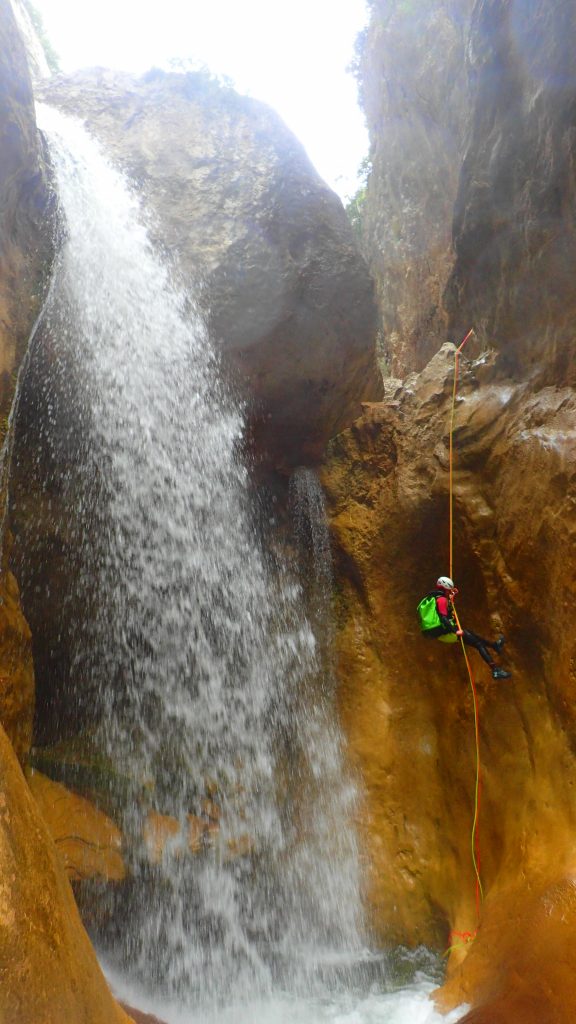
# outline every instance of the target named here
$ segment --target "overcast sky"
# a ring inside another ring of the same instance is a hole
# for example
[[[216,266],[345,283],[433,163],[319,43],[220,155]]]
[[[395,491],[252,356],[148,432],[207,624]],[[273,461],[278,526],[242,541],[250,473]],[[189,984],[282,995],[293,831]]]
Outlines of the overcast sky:
[[[261,99],[275,108],[303,143],[322,177],[341,195],[354,193],[357,168],[369,147],[362,114],[358,108],[355,78],[345,70],[352,59],[355,39],[367,20],[366,0],[234,0],[158,0],[154,4],[136,0],[32,0],[41,13],[52,44],[60,57],[63,70],[99,65],[141,71],[172,58],[193,59],[218,74],[229,76],[239,91]]]

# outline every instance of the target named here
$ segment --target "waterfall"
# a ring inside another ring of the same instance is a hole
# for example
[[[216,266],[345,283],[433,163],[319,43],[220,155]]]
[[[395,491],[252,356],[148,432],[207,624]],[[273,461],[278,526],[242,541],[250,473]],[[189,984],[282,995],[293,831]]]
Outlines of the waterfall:
[[[333,591],[333,569],[330,539],[323,491],[316,472],[312,468],[301,466],[291,474],[289,500],[304,576],[308,581],[313,617],[316,621],[316,635],[321,634],[325,645],[325,657],[330,668],[333,635],[330,605]]]
[[[334,660],[334,635],[332,609],[333,569],[330,538],[323,491],[316,472],[308,467],[298,467],[292,475],[289,488],[289,503],[298,549],[301,578],[305,581],[304,594],[306,613],[313,628],[319,654],[319,664],[312,691],[308,687],[308,695],[299,724],[300,733],[310,754],[312,770],[311,777],[316,784],[309,782],[307,806],[314,817],[314,826],[317,836],[321,835],[323,848],[331,851],[331,861],[341,867],[348,862],[348,872],[351,876],[357,852],[351,848],[353,834],[337,825],[359,811],[360,793],[343,769],[335,705],[336,678]],[[324,905],[330,908],[330,917],[336,918],[341,894],[338,885],[325,888]],[[313,879],[313,886],[323,885],[323,880],[312,863],[302,868],[302,875]],[[305,845],[298,853],[303,862],[311,853]],[[322,694],[322,701],[314,701],[314,694]],[[354,922],[350,919],[348,927],[354,934]],[[354,907],[342,908],[341,912],[350,912]]]
[[[364,948],[359,867],[352,819],[359,797],[346,772],[330,687],[312,628],[302,613],[302,596],[294,567],[265,553],[255,531],[247,471],[240,456],[243,411],[221,383],[217,358],[192,297],[181,288],[169,263],[152,245],[140,205],[121,175],[111,168],[80,125],[45,109],[40,122],[47,131],[67,233],[43,327],[50,378],[43,382],[44,439],[60,469],[70,520],[64,525],[76,583],[75,603],[84,608],[75,625],[73,672],[78,694],[93,707],[102,754],[113,767],[111,787],[131,794],[122,804],[124,830],[130,844],[131,881],[110,914],[122,923],[106,939],[108,958],[184,1002],[240,1000],[280,990],[302,993],[332,991],[344,974],[329,965],[355,962]],[[143,838],[150,812],[171,816],[181,828],[154,864]],[[186,845],[191,823],[204,821],[210,808],[218,820],[212,835],[193,856]]]

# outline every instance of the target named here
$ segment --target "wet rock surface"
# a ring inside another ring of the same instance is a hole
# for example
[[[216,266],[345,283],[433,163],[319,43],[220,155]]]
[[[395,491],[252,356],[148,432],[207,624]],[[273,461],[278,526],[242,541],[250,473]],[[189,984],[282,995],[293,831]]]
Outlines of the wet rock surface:
[[[352,757],[366,779],[368,796],[363,827],[373,866],[371,901],[382,935],[406,943],[428,942],[441,949],[453,943],[448,982],[438,997],[443,1007],[471,1002],[470,1023],[572,1021],[575,1007],[570,947],[576,926],[572,893],[575,763],[574,700],[576,653],[573,623],[576,460],[573,305],[576,74],[573,57],[576,11],[572,4],[477,0],[463,29],[469,119],[461,138],[451,254],[429,247],[429,280],[448,280],[438,318],[430,320],[429,342],[461,338],[472,325],[477,333],[463,371],[456,413],[455,572],[462,623],[486,636],[507,635],[503,659],[513,679],[497,684],[474,652],[470,655],[478,686],[482,768],[480,852],[485,898],[478,922],[470,847],[474,802],[475,752],[472,700],[465,665],[457,649],[420,639],[415,604],[448,569],[447,439],[451,383],[450,351],[443,349],[421,373],[386,383],[386,402],[366,407],[362,419],[332,442],[325,470],[341,583],[338,597],[341,705]],[[364,54],[369,63],[365,98],[373,134],[374,176],[368,188],[367,216],[375,253],[382,222],[388,223],[390,253],[407,251],[410,258],[395,281],[392,258],[371,261],[380,297],[389,294],[391,311],[383,314],[392,365],[401,374],[420,365],[430,350],[415,339],[407,357],[401,307],[419,268],[420,231],[424,236],[435,178],[410,176],[401,169],[388,177],[378,119],[391,112],[407,125],[407,141],[437,138],[438,120],[426,131],[424,111],[432,108],[443,70],[434,67],[438,52],[424,34],[411,40],[416,60],[405,67],[391,55],[388,28],[403,18],[414,26],[459,15],[455,4],[376,4]],[[463,113],[454,66],[452,85],[442,82],[449,118]],[[419,296],[407,305],[416,322],[421,313]],[[430,89],[414,90],[419,73]]]
[[[81,922],[72,892],[51,838],[23,776],[17,757],[24,765],[30,749],[34,708],[34,679],[30,631],[22,613],[17,583],[8,566],[11,540],[2,511],[3,542],[0,593],[0,772],[2,780],[0,799],[0,875],[2,879],[0,898],[0,961],[3,969],[0,990],[0,1018],[7,1024],[62,1024],[63,1019],[95,1024],[129,1024],[129,1019],[113,1000]],[[25,49],[8,0],[0,0],[0,445],[5,441],[18,373],[34,321],[40,309],[52,262],[52,206],[44,147],[36,127],[31,84]],[[7,498],[3,479],[0,505],[3,510]]]
[[[477,945],[472,945],[465,965],[439,993],[438,1000],[441,1006],[449,1005],[456,999],[472,997],[476,1007],[462,1018],[462,1024],[563,1024],[573,1020],[576,1010],[574,931],[576,919],[576,882],[574,876],[559,876],[553,883],[543,888],[525,892],[521,900],[513,889],[501,891],[492,899]]]
[[[0,0],[0,414],[4,419],[8,414],[14,391],[14,377],[24,353],[30,330],[40,306],[44,286],[49,274],[52,255],[52,235],[50,219],[51,202],[47,178],[47,168],[42,141],[36,126],[31,84],[24,45],[18,31],[9,0]],[[0,440],[6,433],[5,418],[0,424]]]
[[[136,1024],[165,1024],[160,1019],[153,1015],[146,1013],[124,1003],[121,1003],[122,1008],[129,1014],[131,1020]]]
[[[111,819],[89,801],[48,778],[38,771],[32,770],[27,781],[50,832],[69,878],[74,881],[89,879],[98,879],[108,882],[120,882],[126,877],[126,869],[122,855],[122,836],[120,830]]]
[[[9,426],[9,417],[15,393],[17,374],[24,356],[30,332],[40,307],[53,256],[51,207],[47,166],[41,137],[36,127],[32,89],[24,45],[18,31],[12,8],[8,0],[0,0],[0,447],[5,443]],[[6,501],[6,480],[0,478],[0,518],[3,534],[0,542],[3,546],[0,589],[0,719],[21,761],[25,761],[31,743],[34,708],[34,675],[29,627],[22,613],[17,583],[9,568],[8,562],[11,545],[4,509]]]
[[[367,406],[361,420],[331,443],[323,477],[329,503],[339,580],[337,604],[341,712],[352,760],[365,780],[367,799],[361,826],[372,863],[370,902],[383,941],[449,947],[449,932],[476,932],[475,885],[470,846],[474,808],[475,752],[473,707],[466,665],[459,649],[421,638],[415,605],[448,568],[448,429],[451,399],[453,348],[446,345],[420,376],[387,385],[388,401]],[[470,656],[478,690],[482,773],[480,851],[485,900],[476,941],[454,952],[452,966],[469,954],[450,990],[452,1005],[478,994],[471,950],[500,972],[490,936],[492,914],[498,914],[499,892],[518,915],[531,892],[548,887],[576,868],[572,842],[576,777],[574,702],[576,650],[571,617],[576,597],[573,562],[576,525],[576,397],[569,387],[546,388],[534,394],[528,386],[498,380],[489,360],[464,365],[455,419],[454,535],[454,576],[460,589],[459,612],[462,624],[491,639],[503,633],[508,639],[501,657],[513,679],[499,684],[474,651]],[[512,915],[509,926],[519,949],[523,940]]]
[[[85,120],[88,127],[130,177],[155,215],[153,230],[188,282],[195,283],[200,303],[207,311],[211,332],[234,379],[249,400],[258,449],[273,460],[290,462],[317,457],[326,440],[359,414],[359,400],[379,397],[382,387],[374,356],[375,312],[371,282],[340,201],[318,177],[300,144],[271,109],[216,83],[206,75],[151,72],[141,78],[96,69],[52,80],[44,89],[47,101]]]
[[[0,581],[0,721],[22,765],[27,761],[32,741],[35,700],[35,684],[31,633],[21,607],[19,590],[14,576],[8,567],[8,555],[11,538],[7,537]]]
[[[126,1024],[127,1019],[112,998],[80,919],[70,886],[50,835],[27,785],[10,743],[0,726],[0,763],[2,775],[2,792],[0,796],[0,872],[2,879],[0,898],[2,926],[0,930],[0,959],[2,963],[2,984],[0,988],[0,1015],[7,1024],[62,1024],[63,1020],[81,1020],[89,1024]]]

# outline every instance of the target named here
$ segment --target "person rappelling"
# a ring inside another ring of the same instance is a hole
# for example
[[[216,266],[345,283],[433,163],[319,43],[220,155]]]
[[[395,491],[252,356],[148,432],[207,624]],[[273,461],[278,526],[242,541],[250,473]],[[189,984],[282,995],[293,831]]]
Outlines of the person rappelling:
[[[491,656],[489,648],[499,654],[505,642],[503,635],[497,641],[490,641],[467,629],[461,629],[455,611],[453,601],[458,592],[453,581],[449,577],[441,576],[437,580],[435,589],[423,598],[417,607],[423,636],[450,643],[457,642],[460,637],[466,646],[474,647],[491,669],[493,679],[506,679],[511,677],[511,673],[497,664]]]

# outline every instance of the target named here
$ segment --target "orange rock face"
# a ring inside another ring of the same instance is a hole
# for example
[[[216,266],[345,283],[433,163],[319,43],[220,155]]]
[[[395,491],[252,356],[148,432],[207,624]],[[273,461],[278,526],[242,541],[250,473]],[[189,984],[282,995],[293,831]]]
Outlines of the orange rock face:
[[[168,843],[177,839],[180,832],[180,825],[177,819],[166,815],[161,815],[155,812],[150,812],[144,825],[143,837],[150,863],[157,864],[161,862],[164,852]]]
[[[80,919],[70,885],[47,828],[26,783],[4,731],[0,727],[0,761],[2,776],[0,799],[0,960],[2,967],[2,983],[0,987],[0,1018],[4,1024],[60,1024],[66,1021],[88,1024],[128,1024],[129,1019],[115,1002],[108,988]]]
[[[519,900],[517,887],[508,893],[501,891],[487,902],[485,918],[477,942],[472,945],[464,967],[456,972],[437,997],[440,1006],[449,1006],[463,998],[474,1001],[477,1007],[463,1018],[462,1024],[560,1024],[574,1020],[576,1012],[576,948],[574,942],[576,915],[576,877],[567,876],[536,892],[526,894]]]
[[[34,698],[35,692],[30,630],[22,612],[17,584],[13,575],[7,568],[7,554],[4,561],[0,591],[0,720],[21,763],[25,762],[31,746],[34,711]]]
[[[65,866],[69,878],[73,880],[99,878],[108,881],[122,881],[126,875],[126,870],[122,856],[122,834],[113,821],[88,801],[36,771],[32,771],[28,779],[29,785]]]
[[[193,854],[197,854],[220,841],[220,809],[212,800],[204,801],[203,818],[192,814],[187,815],[187,826],[184,830],[176,818],[154,812],[150,812],[145,823],[143,837],[151,864],[159,864],[172,843],[172,854],[179,857],[186,851]],[[222,854],[225,861],[239,857],[249,856],[254,851],[254,841],[247,833],[226,840]]]
[[[130,1019],[136,1024],[165,1024],[160,1019],[155,1016],[138,1010],[126,1004],[121,1004],[126,1011],[130,1014]]]
[[[514,674],[509,681],[497,683],[474,650],[470,657],[478,689],[482,783],[479,836],[481,868],[485,897],[476,940],[452,955],[445,1004],[486,1001],[513,975],[516,995],[535,983],[532,951],[545,951],[537,936],[547,896],[538,904],[537,893],[564,893],[552,906],[564,915],[562,931],[576,935],[576,916],[568,882],[576,867],[573,839],[576,814],[575,704],[576,634],[574,630],[576,501],[576,398],[571,389],[547,387],[533,394],[527,386],[496,380],[488,358],[462,368],[455,423],[454,574],[459,589],[458,608],[462,624],[486,636],[507,635],[502,659]],[[387,386],[387,402],[366,407],[362,419],[332,442],[323,475],[330,511],[338,574],[337,612],[341,715],[348,738],[350,758],[364,779],[366,797],[358,819],[370,863],[368,897],[374,923],[384,942],[427,943],[446,949],[450,931],[475,932],[477,925],[471,846],[475,775],[475,738],[470,684],[460,649],[421,638],[415,611],[418,601],[448,569],[448,433],[454,348],[446,345],[421,374]],[[542,992],[546,988],[549,959],[540,961]]]

